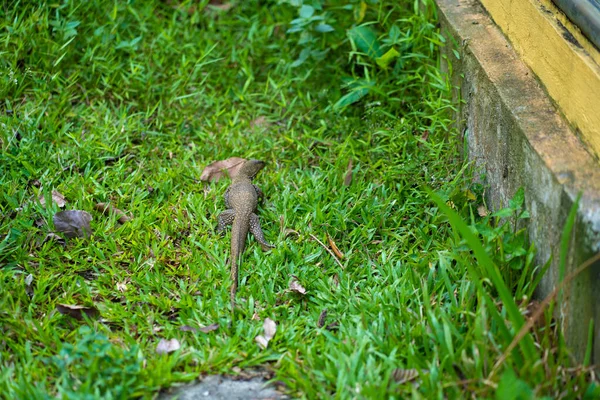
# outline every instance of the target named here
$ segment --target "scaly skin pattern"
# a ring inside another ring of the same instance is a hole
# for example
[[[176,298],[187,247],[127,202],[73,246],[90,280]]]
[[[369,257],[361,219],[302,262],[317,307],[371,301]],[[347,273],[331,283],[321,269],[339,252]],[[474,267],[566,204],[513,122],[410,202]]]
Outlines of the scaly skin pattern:
[[[252,184],[252,180],[261,169],[265,166],[264,162],[257,160],[248,160],[242,166],[239,172],[233,179],[225,194],[225,202],[228,209],[221,213],[218,217],[217,233],[223,233],[227,225],[232,225],[231,242],[231,252],[230,259],[232,284],[230,294],[231,305],[233,310],[235,306],[235,297],[238,285],[238,278],[239,260],[244,250],[248,232],[251,232],[264,250],[274,247],[265,241],[258,217],[255,213],[258,201],[263,195],[261,190],[256,186]]]

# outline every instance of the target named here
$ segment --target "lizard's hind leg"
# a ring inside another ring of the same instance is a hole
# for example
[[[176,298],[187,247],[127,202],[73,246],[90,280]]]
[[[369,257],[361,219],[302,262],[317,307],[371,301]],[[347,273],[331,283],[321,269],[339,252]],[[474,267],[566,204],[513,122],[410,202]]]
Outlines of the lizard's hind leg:
[[[218,225],[216,231],[219,234],[223,234],[227,225],[231,225],[233,222],[235,218],[235,211],[231,209],[230,209],[223,211],[218,217]]]
[[[267,242],[264,237],[260,224],[258,216],[252,212],[249,219],[249,227],[250,231],[254,236],[261,246],[264,251],[267,251],[275,247]]]

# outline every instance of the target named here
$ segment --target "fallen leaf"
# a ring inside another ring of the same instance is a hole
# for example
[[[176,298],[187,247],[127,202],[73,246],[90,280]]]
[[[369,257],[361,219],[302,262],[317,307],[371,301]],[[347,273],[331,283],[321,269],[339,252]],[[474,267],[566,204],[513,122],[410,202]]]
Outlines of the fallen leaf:
[[[263,336],[261,335],[259,335],[255,337],[255,340],[261,349],[266,349],[268,346],[269,341]]]
[[[270,124],[264,116],[259,116],[261,117],[258,117],[252,121],[251,121],[250,125],[252,128],[257,127],[261,128],[265,128],[270,126]]]
[[[489,212],[484,205],[479,205],[477,209],[478,215],[481,217],[485,217],[489,215]]]
[[[63,208],[65,206],[66,202],[65,197],[59,192],[55,190],[53,190],[51,194],[51,196],[52,202],[56,204],[59,208]],[[46,199],[43,193],[39,197],[39,201],[41,205],[45,208],[46,206]]]
[[[61,314],[69,316],[78,320],[82,320],[84,315],[90,318],[95,318],[99,315],[99,311],[95,307],[89,306],[70,305],[64,304],[57,304],[56,308]]]
[[[180,349],[181,345],[177,339],[171,339],[169,340],[161,339],[158,344],[156,349],[156,353],[161,354],[167,354],[175,351],[179,349]]]
[[[276,325],[274,321],[269,318],[265,318],[263,325],[264,335],[260,335],[255,338],[255,340],[262,349],[266,349],[270,341],[274,336],[276,332]]]
[[[228,174],[230,178],[233,178],[238,172],[242,165],[246,160],[242,158],[237,157],[233,157],[228,159],[214,162],[209,165],[205,167],[200,177],[200,180],[206,182],[217,182]]]
[[[219,324],[218,323],[214,323],[210,325],[207,325],[209,326],[199,328],[200,331],[204,333],[206,333],[217,330],[219,328]]]
[[[322,309],[324,310],[320,313],[317,326],[319,327],[317,328],[321,328],[324,326],[327,315],[327,309]]]
[[[296,231],[292,229],[288,228],[287,227],[284,231],[284,236],[287,237],[291,235],[293,235],[300,236],[299,232]]]
[[[290,282],[289,284],[289,288],[291,291],[299,293],[303,295],[306,294],[306,289],[298,282],[297,278],[294,277]]]
[[[273,338],[276,333],[276,323],[272,320],[270,318],[266,318],[263,324],[264,333],[265,339],[266,337],[269,341]]]
[[[346,186],[350,186],[352,181],[353,175],[353,161],[351,157],[346,168],[346,172],[343,183],[345,187]]]
[[[25,290],[26,294],[30,297],[33,297],[34,293],[34,290],[32,284],[34,278],[32,274],[28,274],[24,281],[25,285]]]
[[[326,326],[326,330],[333,331],[333,330],[337,330],[339,327],[339,323],[336,321],[331,323]]]
[[[59,244],[63,245],[65,244],[65,240],[63,238],[56,234],[52,232],[49,232],[45,237],[38,245],[41,246],[47,242],[50,241],[55,241]]]
[[[392,377],[396,383],[400,384],[404,383],[409,382],[415,379],[419,376],[419,374],[418,370],[414,369],[403,369],[397,368],[399,369],[395,369],[392,373]]]
[[[233,4],[228,2],[229,3],[225,3],[219,0],[212,0],[208,3],[211,8],[218,9],[222,11],[227,11],[233,7]]]
[[[53,221],[56,229],[59,233],[64,233],[67,238],[80,237],[87,237],[91,235],[90,221],[92,220],[92,216],[87,212],[79,210],[68,210],[56,213],[53,217]]]
[[[339,259],[343,259],[344,257],[344,256],[339,249],[331,237],[327,234],[327,236],[328,242],[331,248],[334,253]]]
[[[187,331],[194,332],[194,333],[198,331],[198,329],[187,325],[184,325],[179,327],[179,330],[186,332]]]
[[[109,203],[97,203],[94,207],[96,210],[104,214],[113,213],[119,216],[118,221],[119,223],[123,224],[131,220],[132,218],[128,216],[121,210],[115,207],[114,207]]]

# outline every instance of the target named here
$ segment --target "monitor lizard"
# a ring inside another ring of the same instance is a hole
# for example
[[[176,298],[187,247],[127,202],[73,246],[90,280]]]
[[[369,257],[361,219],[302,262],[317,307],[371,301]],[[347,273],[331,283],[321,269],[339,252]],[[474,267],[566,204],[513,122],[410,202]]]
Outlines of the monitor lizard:
[[[230,257],[232,285],[230,292],[230,298],[232,310],[235,306],[235,297],[238,285],[238,271],[240,258],[244,250],[248,231],[250,231],[265,251],[274,247],[265,240],[258,217],[255,213],[258,201],[263,198],[263,193],[256,185],[252,184],[252,180],[265,165],[263,161],[253,159],[245,161],[237,175],[232,178],[232,182],[225,192],[225,201],[227,209],[218,216],[217,233],[223,234],[227,225],[232,225],[231,242],[231,253]]]

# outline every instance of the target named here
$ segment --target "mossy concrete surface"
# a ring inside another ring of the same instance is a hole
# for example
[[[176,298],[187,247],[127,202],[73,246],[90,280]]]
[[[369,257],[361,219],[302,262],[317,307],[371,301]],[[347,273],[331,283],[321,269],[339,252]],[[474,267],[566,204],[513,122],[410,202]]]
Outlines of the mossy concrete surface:
[[[561,237],[569,212],[580,192],[581,198],[567,258],[566,275],[600,251],[600,165],[559,114],[529,68],[522,62],[510,44],[477,1],[455,0],[437,0],[442,32],[446,39],[442,60],[442,66],[454,84],[456,100],[461,102],[456,114],[458,127],[464,133],[466,157],[473,161],[478,173],[488,186],[487,198],[489,207],[495,209],[505,206],[520,186],[525,188],[527,208],[531,215],[527,228],[531,239],[538,249],[537,261],[540,266],[550,260],[551,266],[536,293],[541,299],[550,293],[559,280],[559,258]],[[595,320],[593,362],[600,363],[600,289],[600,263],[596,263],[579,275],[567,288],[557,310],[567,342],[577,360],[583,360],[587,344],[590,320]]]

